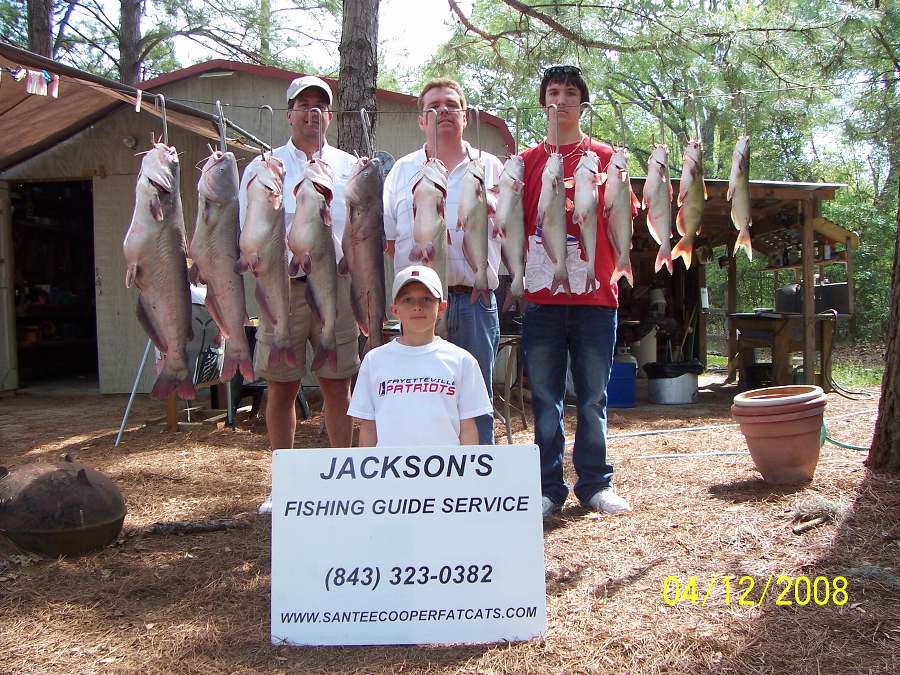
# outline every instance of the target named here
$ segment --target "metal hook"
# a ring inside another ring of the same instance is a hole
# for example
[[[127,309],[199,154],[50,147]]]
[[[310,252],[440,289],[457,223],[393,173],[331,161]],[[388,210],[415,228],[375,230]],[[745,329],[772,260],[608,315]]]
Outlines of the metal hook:
[[[555,138],[556,142],[557,153],[558,155],[560,146],[559,127],[558,108],[557,104],[548,104],[546,107],[548,111],[548,127],[549,125],[549,113],[552,108],[555,113],[554,115],[556,124],[556,134]]]
[[[262,114],[263,110],[267,110],[270,116],[269,125],[269,151],[273,146],[274,109],[269,105],[261,105],[258,109],[258,115],[257,122],[258,126],[262,126]]]
[[[324,139],[322,131],[322,127],[323,111],[319,108],[316,107],[308,109],[307,123],[311,123],[311,115],[316,112],[317,130],[317,134],[318,146],[314,158],[316,157],[321,158],[322,154],[322,150],[324,143]]]
[[[500,109],[497,113],[502,112],[504,117],[504,121],[507,125],[507,129],[510,122],[510,113],[514,111],[515,113],[515,126],[514,147],[514,151],[513,155],[517,155],[519,146],[520,113],[519,108],[512,106]]]
[[[364,107],[359,109],[359,112],[361,119],[362,130],[368,152],[369,158],[372,158],[374,154],[374,148],[371,136],[371,128],[368,121],[368,112]]]
[[[621,103],[613,99],[612,104],[620,125],[621,145],[622,149],[626,147],[626,127]]]
[[[697,105],[696,97],[692,91],[689,95],[689,99],[691,103],[695,137],[697,141],[701,141],[700,128],[698,120]]]
[[[659,104],[659,115],[658,119],[659,123],[660,139],[660,144],[665,145],[665,127],[663,117],[664,109],[663,105],[665,100],[661,97],[659,97],[655,100],[657,100]]]
[[[163,130],[163,143],[168,146],[168,136],[167,117],[165,103],[165,98],[163,94],[154,94],[155,102],[157,109],[160,110],[161,114]]]
[[[217,110],[220,141],[220,148],[223,153],[227,152],[226,129],[226,122],[222,105],[220,100],[216,100],[215,105]]]
[[[429,108],[423,111],[425,115],[426,121],[426,127],[427,129],[428,114],[433,113],[435,117],[434,133],[433,146],[433,154],[436,159],[438,155],[438,126],[439,122],[438,115],[438,111],[434,108]]]
[[[474,108],[474,112],[476,124],[476,144],[478,148],[478,156],[480,160],[482,153],[481,145],[480,126],[480,114],[481,112],[479,107],[475,106]]]
[[[743,132],[744,136],[749,136],[748,129],[747,119],[748,113],[748,109],[746,92],[742,88],[739,93],[741,99],[742,107],[742,112]]]
[[[580,115],[585,110],[589,110],[589,127],[587,135],[588,139],[588,149],[590,149],[592,145],[592,133],[594,117],[594,108],[590,102],[582,102],[580,105]]]

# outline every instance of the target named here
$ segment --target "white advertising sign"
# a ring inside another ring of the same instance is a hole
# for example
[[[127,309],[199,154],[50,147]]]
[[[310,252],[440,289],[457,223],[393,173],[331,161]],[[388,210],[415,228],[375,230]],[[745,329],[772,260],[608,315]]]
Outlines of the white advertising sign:
[[[539,454],[535,444],[441,448],[368,448],[276,451],[273,455],[271,634],[273,644],[320,645],[463,643],[528,640],[546,630],[546,615]]]

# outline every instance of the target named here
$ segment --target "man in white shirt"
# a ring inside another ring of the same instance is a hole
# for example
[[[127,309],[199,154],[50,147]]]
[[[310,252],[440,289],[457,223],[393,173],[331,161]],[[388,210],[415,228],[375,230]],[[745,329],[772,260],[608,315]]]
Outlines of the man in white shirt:
[[[438,157],[448,170],[448,189],[445,207],[445,215],[450,241],[447,247],[446,279],[449,305],[446,316],[449,341],[469,351],[478,362],[488,393],[492,397],[492,372],[500,334],[498,312],[494,291],[498,285],[498,271],[500,259],[500,240],[489,237],[488,260],[488,284],[491,290],[489,304],[480,297],[472,303],[472,289],[475,284],[475,273],[466,261],[462,248],[463,230],[457,230],[457,213],[468,161],[479,156],[479,150],[470,146],[462,137],[467,121],[465,96],[458,82],[450,79],[434,79],[426,83],[418,99],[418,124],[426,139],[422,148],[399,159],[386,178],[384,189],[384,219],[388,254],[393,255],[395,273],[417,263],[409,258],[414,243],[413,228],[412,189],[427,159]],[[485,166],[485,186],[488,190],[497,183],[503,167],[499,159],[490,153],[480,152]],[[480,444],[493,444],[493,415],[486,414],[476,419]],[[437,135],[437,154],[435,154],[435,135]],[[430,109],[436,110],[437,114],[424,112]]]
[[[330,110],[333,98],[329,85],[319,77],[305,76],[292,81],[286,92],[288,107],[287,120],[291,128],[291,137],[286,144],[273,150],[272,154],[284,162],[285,172],[283,200],[286,232],[291,226],[296,208],[294,188],[305,176],[307,161],[320,151],[322,160],[329,166],[333,175],[332,226],[339,247],[346,221],[346,208],[343,195],[345,185],[356,158],[326,143],[325,133],[333,115]],[[322,328],[314,319],[305,297],[305,276],[291,279],[289,330],[297,358],[296,366],[281,364],[275,368],[268,368],[268,356],[273,337],[272,328],[262,316],[254,359],[255,373],[267,381],[266,423],[271,449],[293,447],[296,424],[295,402],[306,368],[305,358],[307,340],[317,347]],[[358,345],[358,330],[351,311],[349,281],[339,277],[336,332],[337,352],[336,368],[325,363],[316,373],[325,404],[325,423],[331,447],[346,447],[350,445],[352,420],[347,415],[350,396],[350,381],[359,368]],[[247,201],[247,186],[261,162],[258,156],[247,167],[242,177],[239,195],[241,223],[243,225]],[[319,121],[315,108],[324,111]],[[343,257],[338,249],[337,258]]]

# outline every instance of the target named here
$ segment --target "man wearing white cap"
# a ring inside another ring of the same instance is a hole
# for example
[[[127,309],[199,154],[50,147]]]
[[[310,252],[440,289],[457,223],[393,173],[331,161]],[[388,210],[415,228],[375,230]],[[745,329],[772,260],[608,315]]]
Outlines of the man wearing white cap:
[[[293,80],[285,92],[288,108],[286,115],[292,134],[287,143],[271,152],[285,165],[284,196],[285,228],[290,228],[296,208],[294,188],[304,178],[308,161],[321,149],[321,158],[330,168],[334,179],[331,209],[333,233],[339,243],[347,220],[343,191],[351,170],[356,161],[354,157],[328,144],[324,136],[333,116],[331,109],[333,98],[330,86],[318,76],[303,76]],[[273,337],[272,327],[263,320],[258,332],[254,361],[255,373],[267,381],[266,423],[271,449],[293,447],[296,425],[295,401],[306,369],[305,357],[307,341],[317,347],[322,327],[314,319],[305,298],[305,276],[291,279],[291,301],[289,327],[297,358],[296,366],[281,364],[275,368],[268,368],[268,356]],[[338,292],[338,313],[336,330],[337,362],[335,367],[326,364],[316,372],[325,404],[325,425],[332,448],[350,446],[352,421],[346,414],[350,396],[350,383],[359,366],[357,328],[351,312],[349,281],[340,278]],[[256,157],[247,167],[242,178],[239,195],[241,222],[243,226],[247,199],[247,186],[259,166],[260,158]],[[314,109],[322,110],[321,118]]]
[[[479,443],[475,419],[493,411],[478,363],[469,352],[435,335],[436,318],[446,310],[441,281],[434,269],[424,266],[408,266],[398,273],[393,283],[391,311],[400,319],[403,334],[391,342],[371,350],[362,362],[348,413],[360,421],[360,446],[404,447],[474,445]]]

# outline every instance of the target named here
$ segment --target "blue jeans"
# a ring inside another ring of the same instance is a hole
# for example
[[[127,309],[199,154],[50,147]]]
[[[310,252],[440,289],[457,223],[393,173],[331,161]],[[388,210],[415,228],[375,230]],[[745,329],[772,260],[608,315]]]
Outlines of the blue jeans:
[[[447,315],[448,338],[450,342],[466,350],[474,356],[479,365],[491,401],[493,404],[492,375],[500,335],[498,311],[495,295],[491,292],[491,303],[488,307],[480,297],[475,303],[471,303],[469,294],[450,292]],[[493,415],[483,415],[475,418],[480,444],[494,444],[494,422]]]
[[[568,356],[570,359],[577,404],[577,424],[572,459],[578,479],[574,489],[577,499],[586,504],[596,492],[611,485],[613,469],[606,459],[606,390],[613,359],[617,319],[617,310],[603,307],[568,305],[542,305],[527,303],[524,316],[523,337],[524,363],[531,390],[535,429],[535,442],[540,448],[542,494],[561,506],[566,500],[568,489],[564,479],[563,458],[565,443],[563,421]]]

